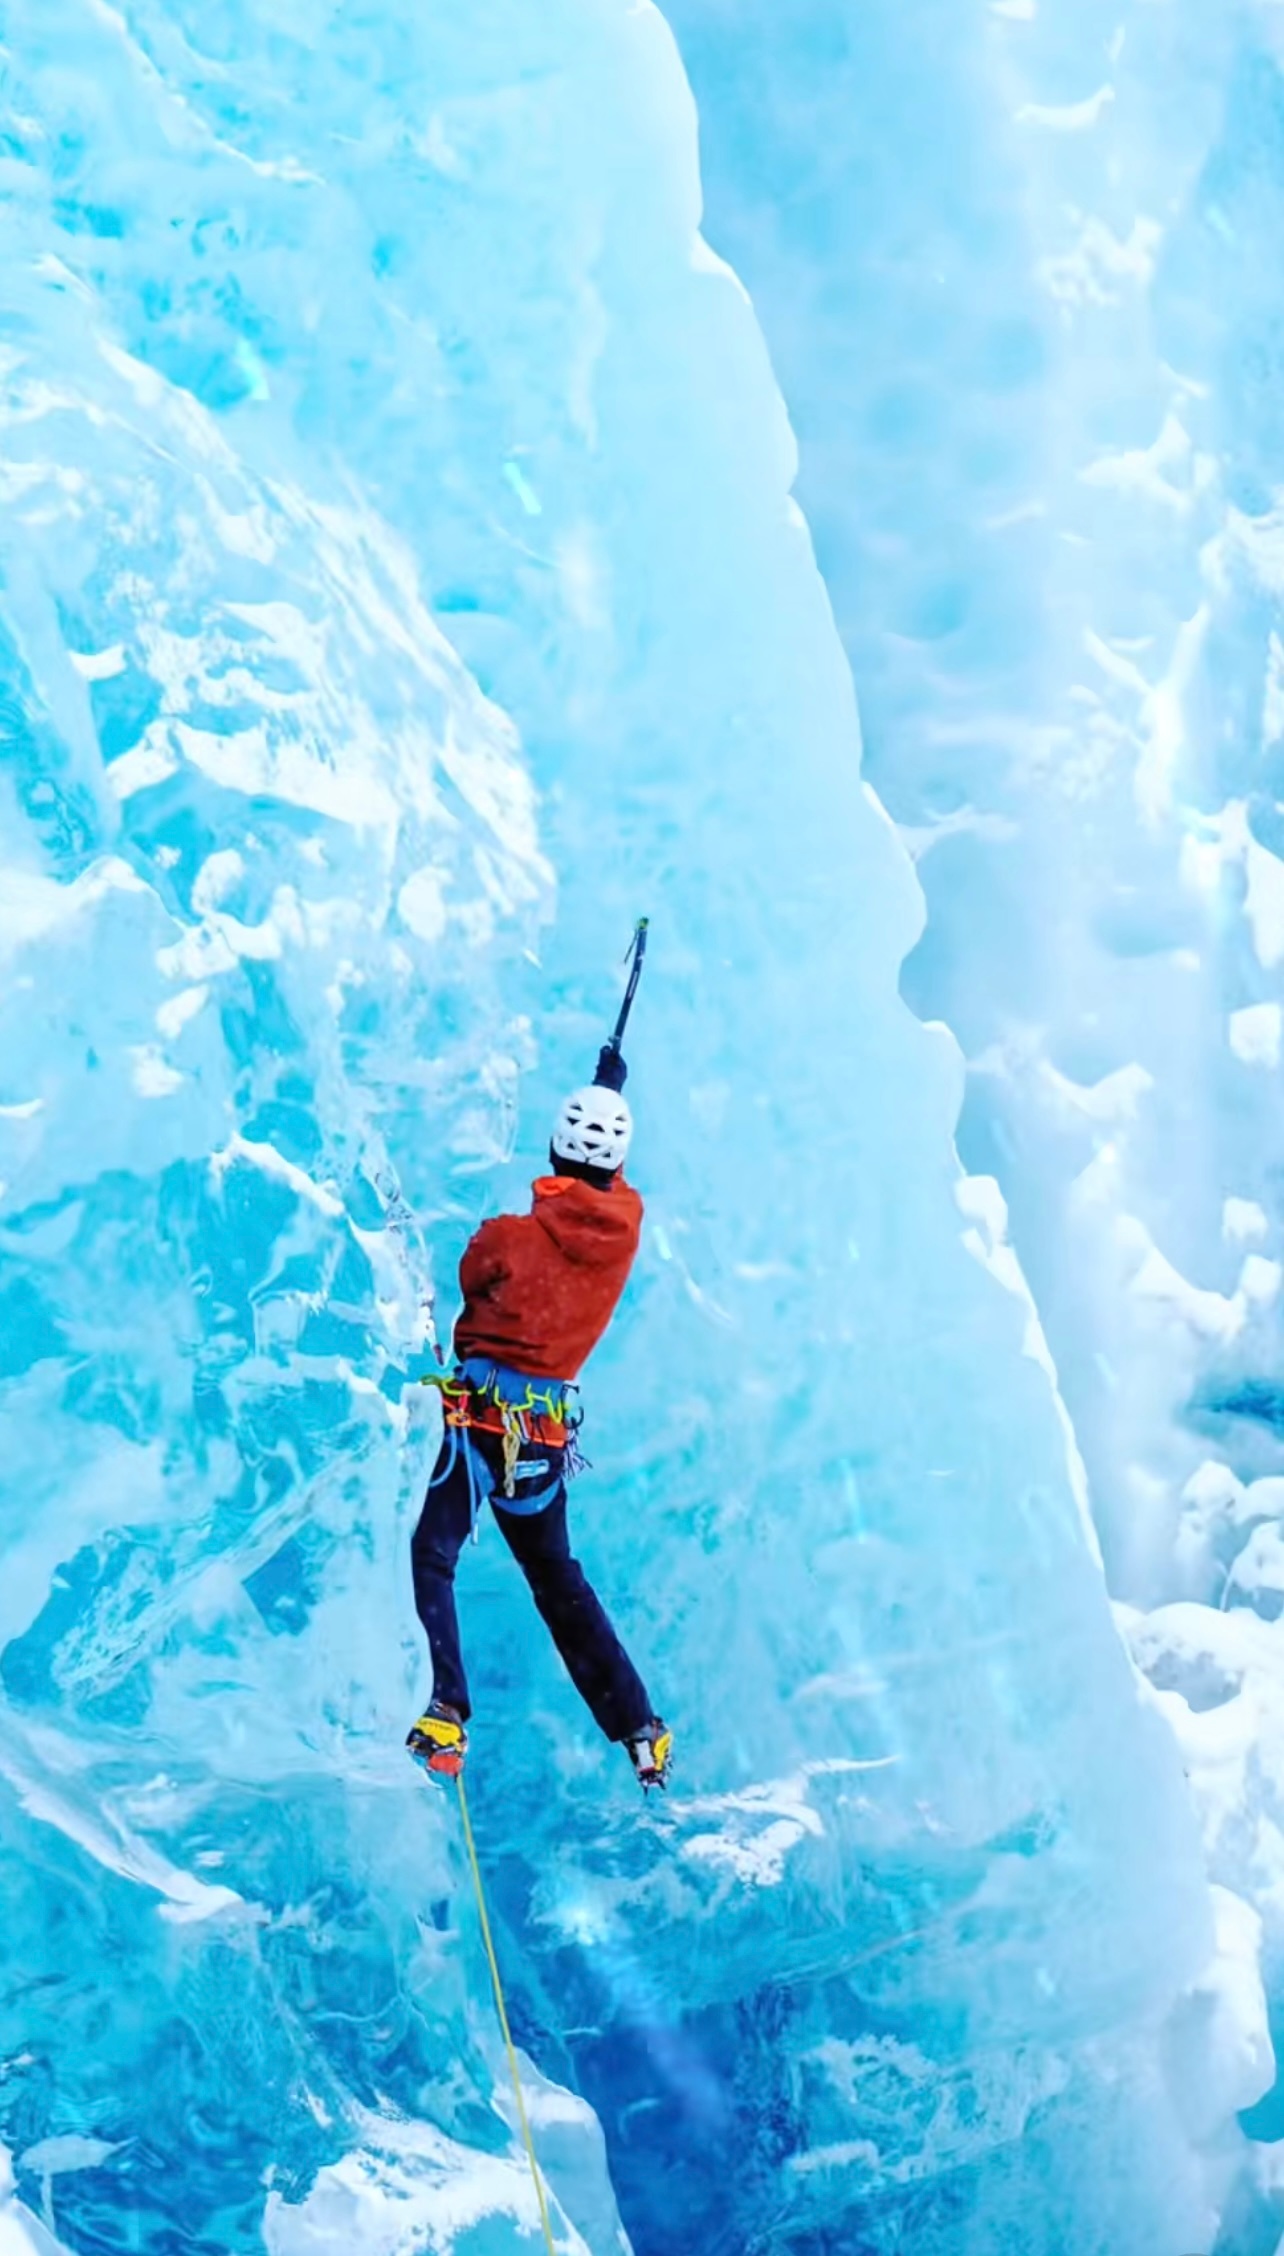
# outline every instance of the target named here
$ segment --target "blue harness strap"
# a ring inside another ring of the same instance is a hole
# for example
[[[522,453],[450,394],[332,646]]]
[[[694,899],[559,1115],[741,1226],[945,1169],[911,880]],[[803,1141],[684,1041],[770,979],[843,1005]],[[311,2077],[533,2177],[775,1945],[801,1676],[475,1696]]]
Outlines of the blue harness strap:
[[[449,1421],[446,1428],[450,1442],[450,1452],[442,1471],[429,1481],[429,1491],[449,1481],[454,1474],[462,1451],[469,1489],[470,1521],[470,1538],[475,1544],[479,1539],[480,1488],[477,1459],[480,1455],[466,1430]],[[490,1472],[482,1460],[481,1470],[488,1485],[490,1481]]]
[[[447,1420],[446,1431],[449,1437],[449,1454],[441,1472],[430,1481],[429,1490],[452,1479],[462,1453],[469,1491],[469,1532],[474,1545],[479,1541],[481,1504],[494,1496],[494,1477],[483,1453],[466,1427]],[[547,1456],[522,1461],[519,1455],[510,1470],[511,1489],[506,1489],[503,1508],[519,1516],[535,1516],[554,1500],[563,1477],[562,1471],[553,1469]],[[553,1477],[535,1490],[517,1491],[516,1482],[552,1472]]]
[[[456,1368],[455,1379],[486,1400],[516,1412],[524,1418],[535,1416],[558,1422],[566,1421],[578,1389],[574,1382],[555,1378],[536,1379],[484,1356],[472,1356],[464,1359]]]
[[[534,1491],[519,1492],[515,1483],[529,1477],[546,1474],[551,1470],[548,1459],[534,1459],[517,1465],[514,1470],[514,1483],[513,1494],[504,1496],[502,1510],[518,1516],[535,1516],[553,1502],[564,1477],[561,1471],[554,1472],[553,1479]]]

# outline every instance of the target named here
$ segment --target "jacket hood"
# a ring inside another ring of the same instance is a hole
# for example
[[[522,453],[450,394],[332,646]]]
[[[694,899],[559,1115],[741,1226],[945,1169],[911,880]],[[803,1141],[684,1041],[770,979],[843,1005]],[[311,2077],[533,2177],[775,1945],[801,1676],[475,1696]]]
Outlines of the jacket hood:
[[[567,1260],[591,1267],[605,1266],[632,1254],[639,1236],[643,1210],[640,1195],[620,1176],[606,1189],[599,1189],[575,1177],[546,1176],[533,1183],[533,1215]]]

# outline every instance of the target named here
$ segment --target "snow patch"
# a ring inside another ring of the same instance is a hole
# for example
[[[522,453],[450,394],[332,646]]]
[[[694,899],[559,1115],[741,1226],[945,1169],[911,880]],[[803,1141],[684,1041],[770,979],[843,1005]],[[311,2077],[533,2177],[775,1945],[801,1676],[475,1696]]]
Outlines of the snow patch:
[[[1242,1008],[1230,1014],[1227,1026],[1231,1051],[1243,1064],[1272,1070],[1279,1066],[1281,1053],[1281,1007],[1275,1003],[1263,1003]]]
[[[1245,1243],[1268,1235],[1269,1226],[1265,1212],[1257,1202],[1232,1196],[1225,1200],[1223,1206],[1222,1233],[1227,1242],[1232,1244]]]

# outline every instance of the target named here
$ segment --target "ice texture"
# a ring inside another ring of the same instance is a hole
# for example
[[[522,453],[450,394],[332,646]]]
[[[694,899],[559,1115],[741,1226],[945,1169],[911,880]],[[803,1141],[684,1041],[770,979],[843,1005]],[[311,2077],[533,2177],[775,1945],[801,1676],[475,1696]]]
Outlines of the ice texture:
[[[968,1052],[1015,893],[1032,995],[1061,967],[1105,979],[1066,908],[1054,964],[1035,946],[1062,809],[1004,889],[964,872],[924,925],[910,854],[861,775],[846,588],[816,495],[827,587],[796,501],[791,426],[746,289],[701,237],[695,109],[669,27],[639,0],[493,0],[483,11],[315,0],[8,0],[0,301],[0,1309],[1,2130],[24,2209],[0,2185],[0,2242],[109,2250],[513,2256],[537,2235],[452,1802],[410,1771],[400,1739],[426,1683],[405,1552],[436,1430],[423,1390],[428,1295],[444,1328],[466,1233],[540,1166],[552,1104],[601,1039],[633,916],[649,911],[655,938],[630,1050],[648,1231],[629,1299],[589,1374],[591,1472],[574,1501],[584,1556],[680,1736],[675,1794],[643,1809],[622,1758],[596,1741],[493,1538],[464,1560],[462,1597],[474,1682],[473,1809],[559,2243],[564,2250],[1178,2256],[1210,2247],[1238,2151],[1230,2120],[1272,2073],[1252,1909],[1206,1862],[1162,1689],[1145,1685],[1112,1618],[1083,1469],[983,1136],[965,1176],[952,1143],[965,1066],[920,966],[935,959]],[[881,489],[835,482],[829,501],[854,539],[902,502],[906,548],[956,552],[926,611],[900,615],[902,710],[870,667],[876,779],[911,773],[925,740],[906,688],[973,585],[996,642],[1013,624],[939,495],[913,495],[890,391]],[[989,16],[915,4],[866,91],[915,132],[907,193],[943,185]],[[1266,1309],[1274,1225],[1267,1168],[1218,1174],[1236,1276],[1196,1280],[1211,1303]],[[784,48],[743,41],[772,81],[787,47],[824,87],[858,12],[800,5]],[[1095,1120],[1141,1088],[1059,1057]],[[1272,1032],[1259,1017],[1224,1064],[1265,1096]],[[976,138],[977,177],[1006,212],[1003,149]],[[1035,109],[1097,97],[1069,66]],[[1019,278],[997,218],[979,262]],[[828,222],[836,289],[852,246],[835,204]],[[881,199],[886,272],[907,205]],[[805,438],[808,393],[772,339]]]
[[[1277,1745],[1284,1695],[1280,1505],[1278,1078],[1284,925],[1278,243],[1284,192],[1284,38],[1279,7],[998,0],[989,7],[768,5],[675,0],[669,10],[699,103],[707,233],[751,289],[800,442],[798,486],[859,690],[870,775],[915,855],[929,917],[902,984],[918,1011],[947,1018],[969,1058],[959,1143],[967,1165],[999,1178],[1087,1468],[1108,1571],[1134,1645],[1181,1740],[1217,1892],[1227,1991],[1244,2010],[1235,2043],[1205,2059],[1197,2111],[1239,2107],[1258,2140],[1284,2136],[1284,2094],[1260,2042],[1263,1974],[1283,2024],[1284,1812]],[[1258,2152],[1225,2221],[1225,2251],[1274,2246],[1284,2221],[1278,2176]],[[1234,1973],[1247,1951],[1257,1994]]]

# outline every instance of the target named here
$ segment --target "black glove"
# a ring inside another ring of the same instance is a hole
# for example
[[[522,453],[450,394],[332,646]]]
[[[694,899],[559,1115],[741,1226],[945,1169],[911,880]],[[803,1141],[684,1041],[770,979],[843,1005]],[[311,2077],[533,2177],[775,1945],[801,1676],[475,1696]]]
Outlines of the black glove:
[[[593,1085],[604,1087],[619,1095],[623,1090],[628,1070],[620,1051],[609,1041],[600,1052]]]

